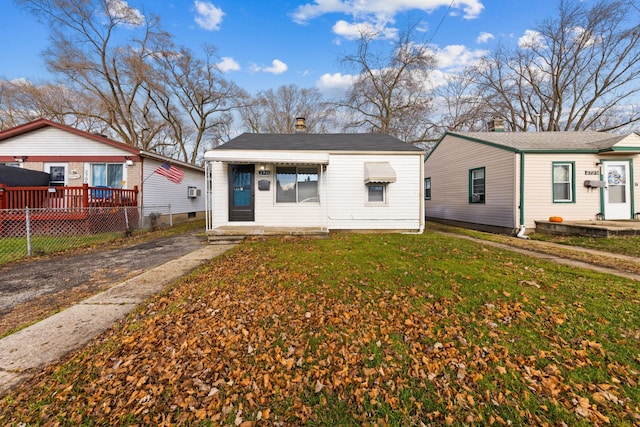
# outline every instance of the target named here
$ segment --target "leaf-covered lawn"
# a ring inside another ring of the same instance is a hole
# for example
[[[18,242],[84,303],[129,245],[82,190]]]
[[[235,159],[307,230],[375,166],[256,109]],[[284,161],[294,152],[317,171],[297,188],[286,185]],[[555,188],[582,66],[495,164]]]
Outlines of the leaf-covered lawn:
[[[637,283],[586,271],[571,269],[428,231],[425,235],[337,234],[326,240],[271,240],[246,242],[195,273],[143,307],[88,348],[51,367],[31,383],[4,398],[0,406],[0,424],[81,425],[398,425],[637,425],[640,421],[640,300]]]

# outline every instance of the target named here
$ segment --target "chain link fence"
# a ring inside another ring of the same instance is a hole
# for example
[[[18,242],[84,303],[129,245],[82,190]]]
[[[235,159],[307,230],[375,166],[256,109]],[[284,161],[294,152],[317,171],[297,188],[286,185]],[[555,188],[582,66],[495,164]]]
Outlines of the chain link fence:
[[[128,206],[89,208],[57,208],[0,210],[0,265],[19,259],[36,255],[42,255],[105,242],[128,236],[136,230],[145,229],[155,229],[165,226],[172,226],[171,205],[141,207]]]

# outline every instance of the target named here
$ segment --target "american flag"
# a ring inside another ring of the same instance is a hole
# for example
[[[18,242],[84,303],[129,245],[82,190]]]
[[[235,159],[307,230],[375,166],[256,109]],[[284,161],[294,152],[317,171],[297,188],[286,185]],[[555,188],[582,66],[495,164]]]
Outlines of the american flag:
[[[163,163],[162,165],[157,168],[154,172],[164,176],[171,181],[177,184],[181,183],[184,176],[184,172],[180,169],[174,166],[167,163]]]

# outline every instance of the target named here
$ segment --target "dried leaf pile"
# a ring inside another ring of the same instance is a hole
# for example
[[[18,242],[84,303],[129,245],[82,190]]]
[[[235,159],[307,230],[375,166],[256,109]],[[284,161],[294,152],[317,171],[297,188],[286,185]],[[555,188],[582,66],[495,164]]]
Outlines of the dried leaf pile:
[[[404,425],[639,425],[640,419],[639,395],[640,339],[637,286],[602,282],[600,290],[591,290],[590,278],[577,275],[564,284],[556,281],[560,274],[527,262],[522,256],[482,249],[473,243],[429,236],[337,236],[327,241],[262,241],[247,243],[210,264],[149,303],[89,347],[45,371],[35,381],[5,398],[0,406],[0,424],[21,423],[47,425]],[[627,321],[612,329],[611,319],[592,317],[590,292],[600,293],[604,306],[620,299],[621,294],[607,294],[605,286],[625,292],[625,300],[616,303]]]

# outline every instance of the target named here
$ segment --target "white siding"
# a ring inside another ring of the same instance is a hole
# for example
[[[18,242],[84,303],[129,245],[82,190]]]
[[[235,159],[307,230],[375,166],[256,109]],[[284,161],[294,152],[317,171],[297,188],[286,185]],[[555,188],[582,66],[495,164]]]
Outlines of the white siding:
[[[420,172],[422,156],[416,153],[409,155],[348,155],[332,154],[327,169],[329,202],[328,213],[329,229],[382,229],[415,230],[420,228],[422,217],[421,207],[422,189]],[[394,170],[397,178],[396,182],[387,184],[387,202],[385,206],[374,206],[367,203],[367,188],[364,183],[364,162],[388,162]]]
[[[437,146],[425,162],[425,177],[431,177],[431,200],[425,200],[425,212],[427,217],[516,229],[518,220],[516,197],[518,193],[517,155],[513,152],[483,144],[447,135]],[[485,204],[469,203],[469,169],[485,167]]]
[[[320,173],[319,182],[320,203],[275,203],[275,164],[267,165],[267,169],[272,173],[267,177],[255,174],[255,221],[248,223],[228,221],[228,188],[227,179],[228,163],[212,162],[212,228],[230,225],[242,226],[247,225],[270,227],[315,227],[327,229],[392,229],[415,230],[420,229],[422,213],[421,206],[422,188],[420,174],[422,156],[418,153],[406,155],[331,155],[326,169]],[[385,161],[389,162],[396,172],[397,181],[388,185],[387,206],[366,206],[367,189],[364,183],[364,163]],[[257,182],[261,179],[269,179],[271,183],[270,191],[259,191]]]
[[[171,210],[172,214],[177,214],[193,212],[204,212],[205,206],[205,189],[204,172],[195,170],[181,166],[176,166],[185,172],[184,177],[180,184],[176,184],[165,177],[154,172],[163,162],[145,157],[143,169],[143,184],[142,203],[145,208],[149,208],[155,206],[164,206],[171,205]],[[201,196],[194,198],[187,197],[189,185],[195,187],[201,190]],[[169,213],[167,208],[161,208],[153,211],[165,214]]]
[[[323,171],[319,179],[320,203],[275,203],[275,165],[266,165],[267,170],[271,172],[269,176],[261,176],[256,172],[254,181],[255,195],[255,216],[253,222],[228,221],[228,206],[228,164],[221,162],[212,162],[213,182],[213,227],[232,225],[240,226],[249,225],[268,227],[314,227],[326,229],[327,225],[326,216],[326,188]],[[258,180],[269,180],[271,184],[269,191],[262,191],[258,189]],[[317,167],[320,173],[320,166]]]
[[[69,132],[50,126],[19,135],[0,142],[0,155],[42,156],[58,156],[62,157],[85,156],[118,156],[131,155],[131,152]]]

